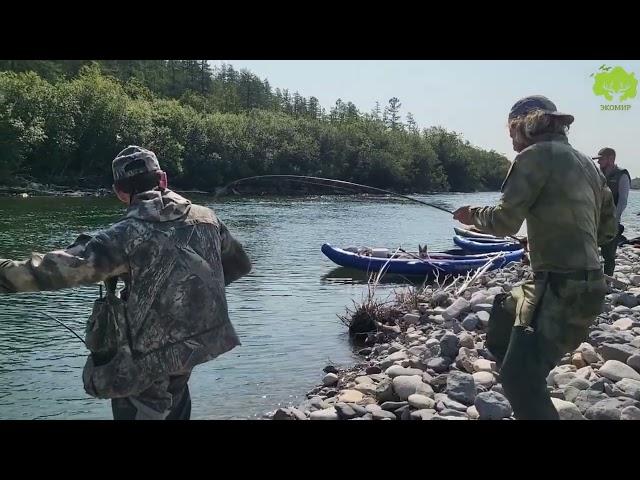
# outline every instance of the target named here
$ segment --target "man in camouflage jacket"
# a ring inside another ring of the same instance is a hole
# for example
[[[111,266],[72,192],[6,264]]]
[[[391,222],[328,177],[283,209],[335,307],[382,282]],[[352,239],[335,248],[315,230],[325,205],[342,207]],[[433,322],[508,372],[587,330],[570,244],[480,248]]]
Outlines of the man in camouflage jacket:
[[[34,254],[26,261],[0,260],[0,293],[54,290],[122,279],[126,289],[106,310],[122,312],[113,316],[123,339],[97,339],[101,341],[116,341],[117,348],[106,362],[98,362],[95,354],[89,357],[83,373],[84,388],[92,397],[112,399],[113,419],[189,419],[191,404],[187,382],[194,367],[230,350],[241,344],[228,317],[225,286],[251,271],[251,264],[241,245],[210,209],[195,204],[166,188],[166,174],[161,170],[154,152],[130,145],[113,160],[114,189],[119,199],[129,205],[124,219],[91,237],[83,234],[68,248],[43,254]]]
[[[617,233],[617,224],[612,196],[604,177],[588,156],[575,150],[568,142],[566,134],[574,116],[558,112],[554,104],[546,97],[534,96],[519,100],[509,113],[509,126],[514,148],[518,153],[503,184],[501,200],[497,206],[459,208],[453,217],[466,225],[473,225],[483,232],[498,236],[515,235],[526,219],[531,265],[535,279],[512,289],[509,293],[496,296],[490,318],[486,344],[501,365],[500,380],[517,419],[559,419],[547,390],[546,377],[563,356],[578,347],[587,337],[589,327],[601,311],[607,289],[599,257],[598,247],[612,240]]]

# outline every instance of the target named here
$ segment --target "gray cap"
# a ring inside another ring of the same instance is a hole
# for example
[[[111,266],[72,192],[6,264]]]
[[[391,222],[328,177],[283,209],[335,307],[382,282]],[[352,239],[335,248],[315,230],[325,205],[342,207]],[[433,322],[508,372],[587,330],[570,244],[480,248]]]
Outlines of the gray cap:
[[[611,156],[615,159],[616,153],[614,149],[609,147],[605,147],[605,148],[600,149],[597,155],[591,158],[595,159],[593,160],[599,159],[606,156],[607,157]]]
[[[524,116],[533,111],[540,110],[547,114],[566,118],[569,124],[573,123],[574,119],[572,115],[560,112],[558,112],[555,104],[550,100],[548,98],[541,95],[533,95],[521,99],[516,102],[511,109],[508,118],[510,120],[520,116]]]
[[[126,178],[132,177],[139,174],[157,171],[161,171],[159,163],[155,154],[151,151],[138,146],[129,146],[117,154],[112,163],[112,169],[114,182]]]

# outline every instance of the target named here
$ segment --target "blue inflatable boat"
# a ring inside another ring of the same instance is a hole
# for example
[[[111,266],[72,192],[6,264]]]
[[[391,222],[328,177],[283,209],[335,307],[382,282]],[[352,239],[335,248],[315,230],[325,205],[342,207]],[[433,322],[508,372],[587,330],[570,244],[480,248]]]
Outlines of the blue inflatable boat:
[[[479,232],[475,230],[471,230],[457,227],[453,227],[455,232],[458,236],[474,239],[484,239],[504,241],[511,241],[503,237],[495,237],[495,236]]]
[[[489,254],[469,255],[460,250],[443,253],[430,253],[428,259],[412,258],[385,258],[363,255],[334,247],[329,244],[323,244],[321,250],[328,258],[338,265],[368,272],[377,272],[386,265],[385,272],[406,275],[432,276],[437,275],[459,275],[483,268],[492,257],[493,259],[489,270],[501,268],[509,263],[520,261],[524,253],[523,249],[503,253],[499,256]]]
[[[454,244],[466,252],[473,253],[487,253],[511,251],[517,251],[523,248],[521,243],[513,241],[506,241],[505,239],[493,238],[471,238],[455,235],[453,238]]]

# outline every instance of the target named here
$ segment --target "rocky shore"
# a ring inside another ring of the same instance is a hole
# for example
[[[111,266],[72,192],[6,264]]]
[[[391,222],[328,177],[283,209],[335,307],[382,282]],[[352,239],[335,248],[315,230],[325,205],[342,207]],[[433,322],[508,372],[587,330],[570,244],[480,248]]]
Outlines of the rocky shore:
[[[278,420],[514,420],[512,408],[503,393],[494,357],[484,346],[489,315],[495,295],[508,291],[532,276],[529,266],[518,264],[501,270],[486,273],[458,296],[440,286],[431,286],[420,292],[398,297],[398,303],[388,310],[387,319],[377,325],[377,332],[368,334],[363,348],[358,351],[362,361],[348,368],[325,367],[321,384],[311,390],[300,405],[277,409],[266,416]],[[566,355],[547,378],[549,392],[562,420],[640,420],[640,250],[625,245],[618,250],[615,282],[606,298],[604,309],[592,326],[588,337],[575,351]]]

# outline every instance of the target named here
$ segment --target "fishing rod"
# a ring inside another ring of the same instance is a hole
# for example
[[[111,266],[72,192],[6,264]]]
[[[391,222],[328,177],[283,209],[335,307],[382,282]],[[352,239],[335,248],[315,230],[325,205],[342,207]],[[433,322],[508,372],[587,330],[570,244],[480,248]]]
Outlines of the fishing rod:
[[[51,315],[48,314],[44,312],[38,312],[52,319],[61,325],[66,329],[68,330],[76,337],[86,346],[86,344],[85,340],[80,337],[76,332],[59,320]]]
[[[243,178],[232,182],[225,186],[217,190],[215,195],[218,196],[226,192],[227,189],[244,182],[257,179],[270,178],[277,178],[295,181],[302,183],[310,183],[309,180],[317,180],[344,186],[353,186],[387,194],[405,199],[417,203],[435,208],[450,214],[455,213],[443,207],[391,191],[379,188],[347,181],[312,176],[292,175],[274,175],[262,175]],[[315,185],[326,186],[332,185],[320,184]]]
[[[227,192],[227,190],[235,185],[245,182],[258,179],[281,179],[293,181],[300,183],[329,187],[338,188],[345,190],[350,190],[346,185],[367,189],[374,191],[401,198],[440,210],[453,215],[454,212],[438,205],[420,200],[415,198],[388,190],[347,181],[319,177],[298,175],[274,174],[262,175],[248,177],[236,180],[216,190],[215,195],[217,197]],[[523,239],[511,235],[507,237],[522,243]],[[318,180],[322,182],[327,182],[330,184],[312,182],[311,180]],[[336,184],[341,186],[331,185],[331,184]]]

